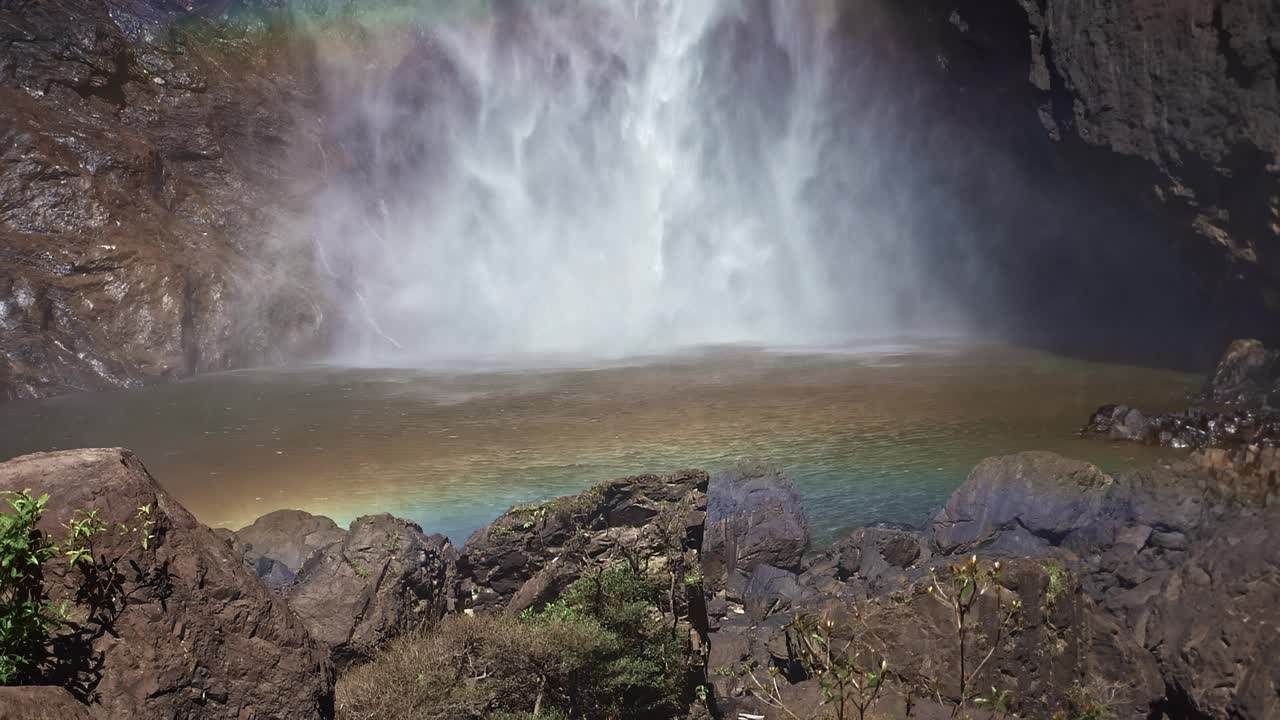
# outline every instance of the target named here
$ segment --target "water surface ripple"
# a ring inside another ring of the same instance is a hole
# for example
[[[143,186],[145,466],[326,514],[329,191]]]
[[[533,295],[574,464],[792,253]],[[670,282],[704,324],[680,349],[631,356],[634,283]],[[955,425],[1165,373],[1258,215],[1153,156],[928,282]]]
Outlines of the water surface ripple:
[[[1079,361],[1014,347],[938,342],[870,346],[843,352],[776,352],[740,348],[718,349],[604,367],[472,372],[317,367],[223,373],[138,391],[84,395],[0,404],[0,457],[81,446],[123,446],[135,449],[164,486],[209,525],[239,527],[265,512],[289,506],[328,515],[344,523],[365,512],[393,512],[460,541],[511,505],[576,492],[596,481],[639,472],[698,466],[715,472],[748,455],[782,463],[797,482],[819,539],[876,520],[918,523],[943,502],[981,457],[1029,449],[1050,449],[1117,470],[1168,455],[1169,451],[1078,439],[1074,432],[1100,403],[1121,401],[1159,412],[1176,408],[1196,381],[1182,373]]]

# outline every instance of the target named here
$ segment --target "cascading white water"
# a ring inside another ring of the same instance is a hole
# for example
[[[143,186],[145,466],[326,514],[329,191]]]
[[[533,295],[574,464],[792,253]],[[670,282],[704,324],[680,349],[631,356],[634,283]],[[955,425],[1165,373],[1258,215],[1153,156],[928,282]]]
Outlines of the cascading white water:
[[[332,178],[315,208],[315,236],[326,271],[342,278],[352,319],[343,350],[355,361],[409,363],[557,355],[619,356],[707,344],[811,345],[914,329],[903,309],[930,317],[934,331],[953,321],[913,308],[921,281],[901,213],[857,202],[857,190],[879,183],[875,133],[851,125],[847,96],[858,69],[834,67],[831,47],[840,0],[528,0],[506,1],[479,12],[420,16],[411,41],[391,44],[371,63],[345,58],[330,70],[336,104],[331,129],[360,171]]]

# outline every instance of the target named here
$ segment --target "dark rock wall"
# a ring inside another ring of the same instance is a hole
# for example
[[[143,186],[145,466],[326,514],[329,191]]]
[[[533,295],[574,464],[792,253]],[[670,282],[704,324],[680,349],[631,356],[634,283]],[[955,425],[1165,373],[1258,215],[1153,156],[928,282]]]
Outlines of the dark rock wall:
[[[930,41],[936,49],[935,67],[917,73],[949,124],[980,150],[959,157],[950,179],[973,212],[992,219],[981,252],[998,263],[983,280],[997,285],[997,307],[1027,306],[1026,314],[1007,313],[1010,334],[1046,343],[1113,346],[1132,337],[1185,364],[1208,368],[1222,347],[1242,333],[1273,341],[1280,330],[1280,264],[1280,6],[1265,0],[1143,0],[1121,3],[1050,0],[942,0],[899,8],[898,33]]]

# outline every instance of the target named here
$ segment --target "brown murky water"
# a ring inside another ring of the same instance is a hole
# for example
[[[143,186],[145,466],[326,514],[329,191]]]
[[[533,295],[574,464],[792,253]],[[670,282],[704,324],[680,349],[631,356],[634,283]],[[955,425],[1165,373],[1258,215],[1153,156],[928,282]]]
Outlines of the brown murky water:
[[[1075,432],[1099,404],[1121,400],[1155,412],[1177,408],[1197,379],[1182,373],[1086,362],[1005,346],[933,342],[868,346],[838,353],[719,350],[608,367],[466,373],[317,367],[225,373],[140,391],[84,395],[0,404],[0,457],[78,446],[125,446],[135,449],[162,483],[206,524],[238,527],[273,509],[292,507],[332,516],[342,524],[363,513],[390,511],[460,540],[513,504],[579,491],[592,482],[626,474],[693,466],[715,471],[747,455],[781,462],[796,480],[820,538],[875,520],[918,522],[941,503],[981,457],[1029,449],[1050,449],[1116,470],[1166,457],[1171,451],[1077,439]]]

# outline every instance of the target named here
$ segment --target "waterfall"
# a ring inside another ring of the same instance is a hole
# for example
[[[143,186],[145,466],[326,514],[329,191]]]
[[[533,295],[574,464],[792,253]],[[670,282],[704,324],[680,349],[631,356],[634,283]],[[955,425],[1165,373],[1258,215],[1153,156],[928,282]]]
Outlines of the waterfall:
[[[362,52],[326,52],[332,109],[327,132],[349,161],[315,200],[312,231],[330,268],[341,267],[352,319],[342,351],[358,362],[421,363],[547,356],[621,356],[728,343],[780,346],[840,343],[854,336],[941,329],[942,313],[920,313],[918,288],[928,283],[913,255],[902,210],[858,199],[880,185],[876,111],[858,105],[857,68],[835,66],[840,0],[506,0],[441,14],[439,1],[392,24],[363,20],[370,38]]]

